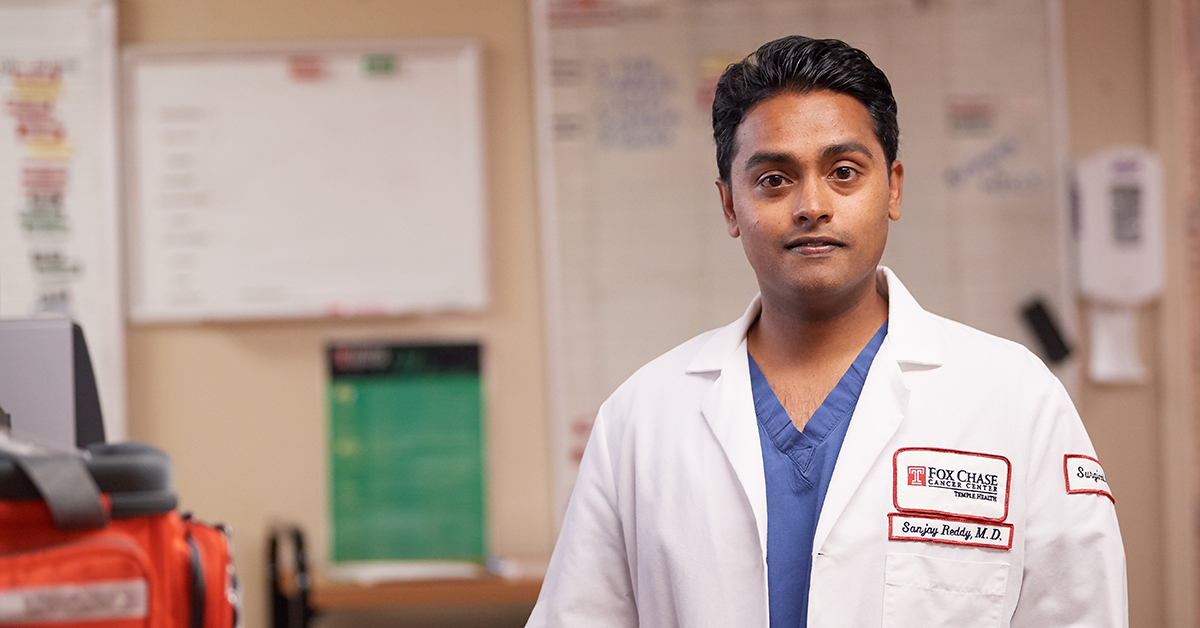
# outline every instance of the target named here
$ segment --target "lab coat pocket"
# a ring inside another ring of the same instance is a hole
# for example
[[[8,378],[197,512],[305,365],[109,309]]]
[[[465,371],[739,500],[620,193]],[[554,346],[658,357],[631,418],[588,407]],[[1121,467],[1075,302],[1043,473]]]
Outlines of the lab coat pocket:
[[[1002,625],[1001,618],[1004,604],[1009,565],[1003,563],[962,561],[907,554],[887,554],[883,608],[883,628],[996,628]]]

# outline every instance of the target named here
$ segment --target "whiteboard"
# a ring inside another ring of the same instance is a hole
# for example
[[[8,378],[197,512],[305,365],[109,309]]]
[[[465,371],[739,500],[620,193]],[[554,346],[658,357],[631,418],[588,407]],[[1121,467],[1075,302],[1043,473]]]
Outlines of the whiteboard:
[[[379,41],[259,46],[132,47],[124,54],[124,75],[129,253],[129,314],[134,322],[152,321],[382,315],[445,310],[479,310],[487,304],[487,261],[479,48],[464,41]]]
[[[121,286],[118,196],[116,3],[111,0],[0,0],[0,318],[67,316],[79,321],[88,342],[108,441],[125,439],[125,352]]]
[[[878,0],[539,0],[532,4],[538,92],[546,305],[557,502],[562,514],[595,413],[605,398],[641,365],[700,332],[731,322],[741,314],[758,288],[739,241],[728,237],[714,181],[717,177],[710,108],[717,80],[724,69],[766,42],[790,34],[840,38],[868,53],[891,80],[897,101],[901,136],[898,158],[906,165],[901,219],[891,225],[884,259],[926,309],[1037,349],[1038,343],[1021,319],[1021,306],[1034,296],[1046,300],[1071,338],[1075,316],[1067,266],[1068,214],[1065,210],[1065,134],[1058,1]],[[1068,363],[1057,368],[1069,387],[1076,366]]]

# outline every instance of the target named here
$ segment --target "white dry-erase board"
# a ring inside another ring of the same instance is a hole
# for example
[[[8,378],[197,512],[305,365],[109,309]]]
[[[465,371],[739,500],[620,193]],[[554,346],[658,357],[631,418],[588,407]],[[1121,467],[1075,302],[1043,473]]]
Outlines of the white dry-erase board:
[[[259,46],[133,47],[124,54],[130,317],[134,322],[377,315],[484,308],[488,299],[480,55],[477,45],[461,41],[380,41]]]

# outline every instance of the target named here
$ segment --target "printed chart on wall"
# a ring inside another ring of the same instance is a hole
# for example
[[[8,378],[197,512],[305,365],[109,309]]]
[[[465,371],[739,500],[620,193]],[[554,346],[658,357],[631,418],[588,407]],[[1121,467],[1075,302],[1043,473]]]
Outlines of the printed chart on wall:
[[[688,338],[738,318],[758,288],[738,242],[727,236],[714,183],[717,176],[711,134],[711,103],[719,74],[763,43],[788,34],[840,38],[866,51],[890,78],[898,102],[905,181],[902,219],[892,225],[884,263],[893,268],[926,309],[1041,350],[1041,342],[1025,322],[1021,311],[1033,301],[1044,302],[1070,338],[1073,316],[1066,275],[1067,216],[1063,181],[1064,137],[1059,20],[1056,0],[1014,0],[1010,2],[889,0],[545,0],[535,5],[545,232],[546,288],[559,507],[563,509],[597,408],[615,387],[642,364]],[[1069,381],[1074,368],[1068,361],[1058,369]]]
[[[106,0],[55,0],[44,2],[0,0],[0,177],[0,316],[10,319],[62,314],[76,319],[84,329],[95,371],[109,441],[124,438],[124,347],[120,292],[115,125],[116,37],[114,4]]]

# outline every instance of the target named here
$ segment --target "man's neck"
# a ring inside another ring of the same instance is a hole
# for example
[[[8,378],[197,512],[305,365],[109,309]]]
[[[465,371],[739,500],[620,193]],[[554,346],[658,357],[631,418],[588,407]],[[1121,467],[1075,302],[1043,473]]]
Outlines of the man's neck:
[[[797,429],[803,430],[807,422],[871,338],[888,318],[888,301],[875,289],[875,281],[848,294],[850,298],[838,303],[828,299],[819,299],[821,308],[804,307],[804,300],[780,299],[764,293],[762,312],[748,332],[748,346],[750,352]]]
[[[757,361],[771,363],[786,370],[830,362],[842,363],[848,354],[856,355],[888,318],[888,301],[880,294],[873,279],[839,300],[788,295],[789,299],[775,295],[763,294],[761,314],[750,330],[748,339],[750,351]]]

